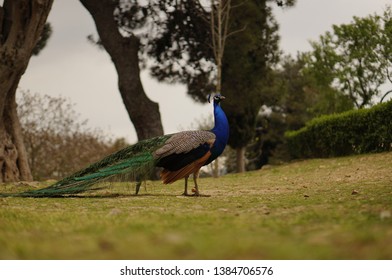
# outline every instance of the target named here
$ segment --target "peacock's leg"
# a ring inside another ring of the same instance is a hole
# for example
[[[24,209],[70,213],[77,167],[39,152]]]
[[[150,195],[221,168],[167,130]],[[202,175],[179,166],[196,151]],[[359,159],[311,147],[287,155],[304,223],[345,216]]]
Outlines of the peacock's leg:
[[[194,196],[210,197],[210,195],[208,195],[200,194],[197,181],[199,176],[199,171],[201,170],[196,170],[198,171],[194,172],[193,177],[195,187],[192,190]]]
[[[135,195],[138,195],[138,193],[140,189],[141,184],[142,184],[141,180],[137,180],[136,183],[136,188]]]
[[[185,179],[185,187],[183,195],[186,196],[188,196],[187,188],[188,186],[188,180],[189,176],[186,176]]]
[[[200,169],[198,170],[197,171],[193,173],[194,189],[191,191],[193,191],[195,196],[199,196],[200,195],[198,187],[197,180],[199,176],[199,173]]]

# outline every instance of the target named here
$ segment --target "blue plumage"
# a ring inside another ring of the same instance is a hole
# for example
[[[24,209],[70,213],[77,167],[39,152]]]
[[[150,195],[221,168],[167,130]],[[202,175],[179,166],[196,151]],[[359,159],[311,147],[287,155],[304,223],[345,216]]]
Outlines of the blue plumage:
[[[225,98],[220,95],[216,95],[214,99],[214,120],[215,126],[211,131],[216,135],[216,139],[214,144],[211,150],[211,157],[207,160],[206,164],[210,163],[223,153],[228,141],[229,137],[229,124],[226,116],[223,110],[220,105],[220,101]]]

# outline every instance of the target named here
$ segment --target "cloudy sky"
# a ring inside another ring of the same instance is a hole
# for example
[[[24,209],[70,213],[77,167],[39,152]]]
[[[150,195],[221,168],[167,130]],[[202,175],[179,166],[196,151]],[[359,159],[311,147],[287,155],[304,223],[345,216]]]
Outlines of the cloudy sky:
[[[99,127],[115,137],[124,137],[131,142],[136,141],[136,134],[122,102],[117,87],[117,78],[115,70],[107,53],[88,43],[86,37],[90,34],[96,34],[94,23],[91,17],[78,0],[55,0],[49,18],[53,28],[53,34],[45,50],[38,56],[31,59],[29,66],[19,85],[19,89],[44,94],[67,97],[75,104],[75,108],[81,115],[81,119],[88,119],[90,127]],[[331,29],[332,24],[349,23],[353,16],[365,16],[376,12],[381,13],[385,8],[387,4],[392,4],[391,0],[297,0],[297,4],[294,8],[286,9],[275,9],[275,14],[280,25],[281,49],[286,53],[295,54],[299,51],[305,51],[310,50],[309,40],[316,40],[322,34]],[[171,133],[186,129],[194,128],[198,119],[211,117],[212,109],[210,105],[202,105],[194,102],[185,95],[185,86],[161,84],[149,77],[148,73],[142,73],[143,86],[148,96],[153,100],[159,103],[165,133]]]

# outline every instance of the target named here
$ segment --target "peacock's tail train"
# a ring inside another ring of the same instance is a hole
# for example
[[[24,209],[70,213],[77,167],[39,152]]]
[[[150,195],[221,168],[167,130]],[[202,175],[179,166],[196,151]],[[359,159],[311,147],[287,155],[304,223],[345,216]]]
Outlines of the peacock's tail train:
[[[140,181],[147,178],[155,168],[156,160],[154,157],[154,151],[163,145],[171,135],[165,135],[141,141],[116,152],[91,165],[86,168],[75,173],[63,179],[48,187],[36,190],[13,194],[0,194],[0,197],[10,196],[25,197],[49,197],[76,194],[84,192],[93,188],[97,183],[121,176],[128,178],[131,180]]]

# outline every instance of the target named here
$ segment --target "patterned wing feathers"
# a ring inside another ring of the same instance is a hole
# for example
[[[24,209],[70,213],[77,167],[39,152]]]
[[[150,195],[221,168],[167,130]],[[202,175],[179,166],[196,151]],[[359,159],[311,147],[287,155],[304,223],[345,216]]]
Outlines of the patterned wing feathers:
[[[154,152],[154,158],[162,158],[172,154],[176,154],[187,153],[205,143],[208,143],[211,147],[215,140],[216,137],[214,133],[207,131],[186,131],[175,134],[165,142],[165,144]]]

